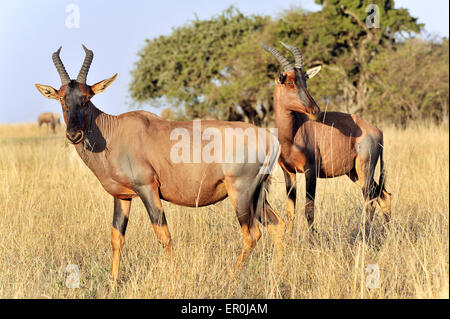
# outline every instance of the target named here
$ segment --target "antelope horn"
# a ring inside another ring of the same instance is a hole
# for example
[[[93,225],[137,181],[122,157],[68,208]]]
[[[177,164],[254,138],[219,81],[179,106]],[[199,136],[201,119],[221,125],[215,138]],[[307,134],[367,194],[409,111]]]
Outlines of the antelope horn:
[[[82,46],[86,54],[84,61],[77,78],[77,82],[84,84],[86,83],[87,74],[88,72],[93,59],[93,52],[85,47],[83,44]]]
[[[58,47],[60,48],[55,52],[52,55],[52,59],[55,66],[61,79],[62,85],[68,84],[70,82],[70,78],[60,58],[59,54],[61,50],[62,47]]]
[[[284,68],[285,72],[289,72],[293,70],[293,68],[289,61],[279,52],[275,49],[274,48],[265,46],[261,41],[260,43],[261,47],[265,50],[273,55],[281,64]]]
[[[295,68],[297,68],[301,69],[303,66],[303,59],[301,54],[298,48],[291,45],[286,44],[281,41],[279,42],[290,51],[291,51],[294,56],[295,60]]]

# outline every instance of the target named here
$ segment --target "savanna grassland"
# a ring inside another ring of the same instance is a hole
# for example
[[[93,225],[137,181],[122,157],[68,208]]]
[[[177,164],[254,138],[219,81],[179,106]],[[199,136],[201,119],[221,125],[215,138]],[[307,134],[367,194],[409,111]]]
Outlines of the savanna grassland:
[[[0,125],[0,298],[449,298],[449,132],[447,126],[416,126],[401,130],[389,126],[383,127],[385,139],[385,161],[388,174],[387,188],[393,194],[392,205],[393,217],[388,230],[378,207],[371,234],[364,233],[363,200],[360,189],[346,177],[318,181],[316,204],[316,225],[318,233],[311,241],[307,234],[307,225],[303,215],[304,195],[304,176],[298,175],[299,188],[294,233],[286,239],[283,264],[275,265],[272,261],[272,245],[266,230],[253,252],[243,272],[237,275],[232,268],[241,248],[241,230],[228,199],[211,207],[192,209],[164,203],[170,231],[174,240],[177,272],[171,265],[164,251],[157,242],[148,216],[139,198],[133,200],[121,267],[119,286],[114,290],[110,289],[108,281],[111,262],[110,236],[113,207],[112,197],[105,192],[97,180],[65,143],[62,129],[55,135],[45,128],[38,129],[36,124]],[[275,172],[269,200],[284,219],[284,183],[280,168]],[[366,288],[366,266],[377,263],[380,271],[380,288]],[[66,288],[66,266],[76,264],[80,270],[80,289]]]

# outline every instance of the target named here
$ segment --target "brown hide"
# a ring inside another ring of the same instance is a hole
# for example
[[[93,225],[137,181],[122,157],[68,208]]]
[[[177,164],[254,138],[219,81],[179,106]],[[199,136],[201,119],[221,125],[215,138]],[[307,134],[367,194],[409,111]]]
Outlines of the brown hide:
[[[170,133],[177,128],[186,128],[192,137],[193,121],[181,122],[164,120],[154,114],[143,111],[134,111],[115,116],[105,114],[90,104],[90,115],[95,119],[92,126],[85,132],[88,143],[81,143],[75,145],[79,155],[99,180],[106,191],[112,195],[123,199],[137,196],[133,189],[135,184],[154,184],[158,185],[162,199],[184,206],[202,206],[212,204],[227,197],[227,193],[223,183],[226,178],[232,178],[237,174],[236,167],[252,166],[251,163],[238,164],[212,163],[173,163],[170,158],[170,150],[179,140],[170,141]],[[224,128],[258,128],[253,125],[241,122],[201,121],[202,130],[211,127],[218,128],[224,137]],[[268,142],[266,149],[257,151],[269,155],[271,151]],[[203,146],[210,141],[201,141]],[[271,135],[267,130],[267,139]],[[254,166],[260,166],[257,162]],[[191,147],[191,158],[193,152]],[[247,183],[252,184],[252,180]]]
[[[382,142],[382,132],[374,126],[355,115],[337,112],[322,112],[316,120],[311,120],[304,114],[293,112],[289,109],[285,109],[275,102],[275,121],[281,146],[281,155],[280,160],[285,168],[291,172],[304,172],[307,166],[314,165],[319,177],[323,178],[340,176],[348,173],[354,166],[354,162],[357,155],[357,144],[369,135]],[[279,91],[275,88],[274,101],[278,101]]]

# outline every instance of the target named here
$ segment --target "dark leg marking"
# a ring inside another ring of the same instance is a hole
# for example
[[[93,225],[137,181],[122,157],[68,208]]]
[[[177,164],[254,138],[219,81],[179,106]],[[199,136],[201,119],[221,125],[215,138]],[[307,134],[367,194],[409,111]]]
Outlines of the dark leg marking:
[[[117,198],[114,198],[114,214],[112,226],[116,229],[124,236],[125,236],[125,234],[128,222],[128,216],[131,203],[131,199],[126,199],[122,200]]]
[[[305,214],[310,230],[313,231],[314,213],[314,204],[316,189],[316,182],[317,180],[316,171],[314,167],[310,168],[309,168],[305,171],[306,193]]]
[[[158,188],[149,186],[150,185],[141,186],[135,190],[143,202],[149,215],[152,225],[158,241],[163,245],[167,252],[172,262],[173,260],[172,241],[163,209],[159,195],[159,191]]]
[[[111,241],[113,252],[113,259],[111,271],[111,278],[113,282],[113,286],[117,282],[119,273],[121,254],[125,239],[125,235],[131,203],[131,199],[122,200],[114,197],[114,213],[112,229],[111,236]]]

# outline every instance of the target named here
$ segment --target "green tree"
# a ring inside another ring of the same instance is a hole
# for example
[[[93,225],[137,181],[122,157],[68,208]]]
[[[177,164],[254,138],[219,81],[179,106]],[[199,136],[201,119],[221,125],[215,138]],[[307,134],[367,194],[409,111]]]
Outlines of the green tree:
[[[362,0],[315,0],[323,9],[317,12],[306,14],[300,11],[287,11],[279,21],[277,30],[279,38],[304,50],[307,65],[321,64],[327,72],[327,76],[321,75],[319,82],[313,86],[320,84],[322,88],[317,94],[324,100],[339,105],[342,110],[351,113],[365,113],[368,109],[371,90],[368,84],[370,80],[369,66],[375,56],[385,48],[394,45],[401,33],[415,33],[420,31],[423,25],[418,23],[416,18],[411,17],[407,9],[395,9],[393,0],[378,0],[374,1]],[[367,17],[373,13],[379,14],[379,28],[371,28],[366,23]],[[366,12],[366,7],[371,4],[377,5],[377,12]]]
[[[260,41],[267,43],[271,43],[275,41],[274,23],[270,19],[265,18],[264,25],[254,32],[249,34],[237,45],[229,51],[228,58],[224,60],[223,76],[220,80],[219,85],[216,85],[211,92],[211,107],[216,108],[219,114],[219,118],[231,120],[242,120],[259,125],[269,125],[273,117],[273,100],[272,95],[274,82],[274,78],[279,68],[278,63],[260,47]]]
[[[245,95],[240,96],[235,91],[236,87],[227,85],[226,77],[230,71],[227,67],[232,50],[240,45],[249,35],[263,28],[268,18],[257,16],[246,17],[233,6],[219,15],[207,20],[195,20],[184,26],[173,30],[171,36],[162,36],[152,40],[146,40],[146,45],[139,54],[139,59],[132,73],[133,80],[130,86],[131,97],[137,102],[141,103],[146,102],[157,104],[159,98],[165,98],[187,118],[203,117],[209,115],[229,119],[233,118],[242,119],[242,112],[238,112],[238,100],[243,106],[247,101]],[[255,114],[248,113],[248,120],[252,121]],[[233,100],[234,96],[239,99]]]
[[[388,119],[405,127],[409,122],[423,119],[441,122],[448,116],[449,108],[449,53],[448,38],[440,42],[426,41],[419,38],[408,40],[394,48],[384,51],[373,60],[370,71],[373,79],[370,84],[372,91],[369,103],[371,107],[370,112],[373,117]]]
[[[173,30],[172,34],[147,41],[132,72],[133,78],[130,88],[132,98],[138,103],[150,103],[156,107],[162,98],[171,105],[173,109],[164,112],[164,116],[171,119],[189,119],[211,117],[227,120],[241,120],[268,126],[273,117],[273,102],[272,95],[275,76],[280,67],[275,59],[260,48],[259,41],[276,48],[292,61],[292,55],[280,44],[280,40],[298,47],[303,52],[305,69],[318,65],[323,65],[323,71],[309,83],[309,89],[323,110],[334,109],[362,115],[371,119],[387,116],[395,122],[413,120],[430,114],[437,119],[448,111],[448,73],[443,72],[445,61],[448,67],[448,40],[439,46],[431,41],[422,41],[421,45],[409,43],[410,35],[421,31],[422,25],[404,9],[395,9],[393,0],[364,1],[360,0],[317,0],[323,9],[316,12],[307,12],[297,8],[291,8],[275,19],[259,16],[246,16],[233,7],[208,20],[195,20],[179,28]],[[369,28],[365,19],[373,14],[365,10],[372,2],[378,6],[380,28]],[[405,74],[411,74],[408,66],[420,60],[427,61],[427,68],[417,68],[421,75],[410,82]],[[425,57],[430,48],[437,50],[435,54]],[[440,59],[438,63],[431,63],[432,59]],[[414,54],[408,55],[407,50],[412,50]],[[414,103],[405,102],[412,99]]]

